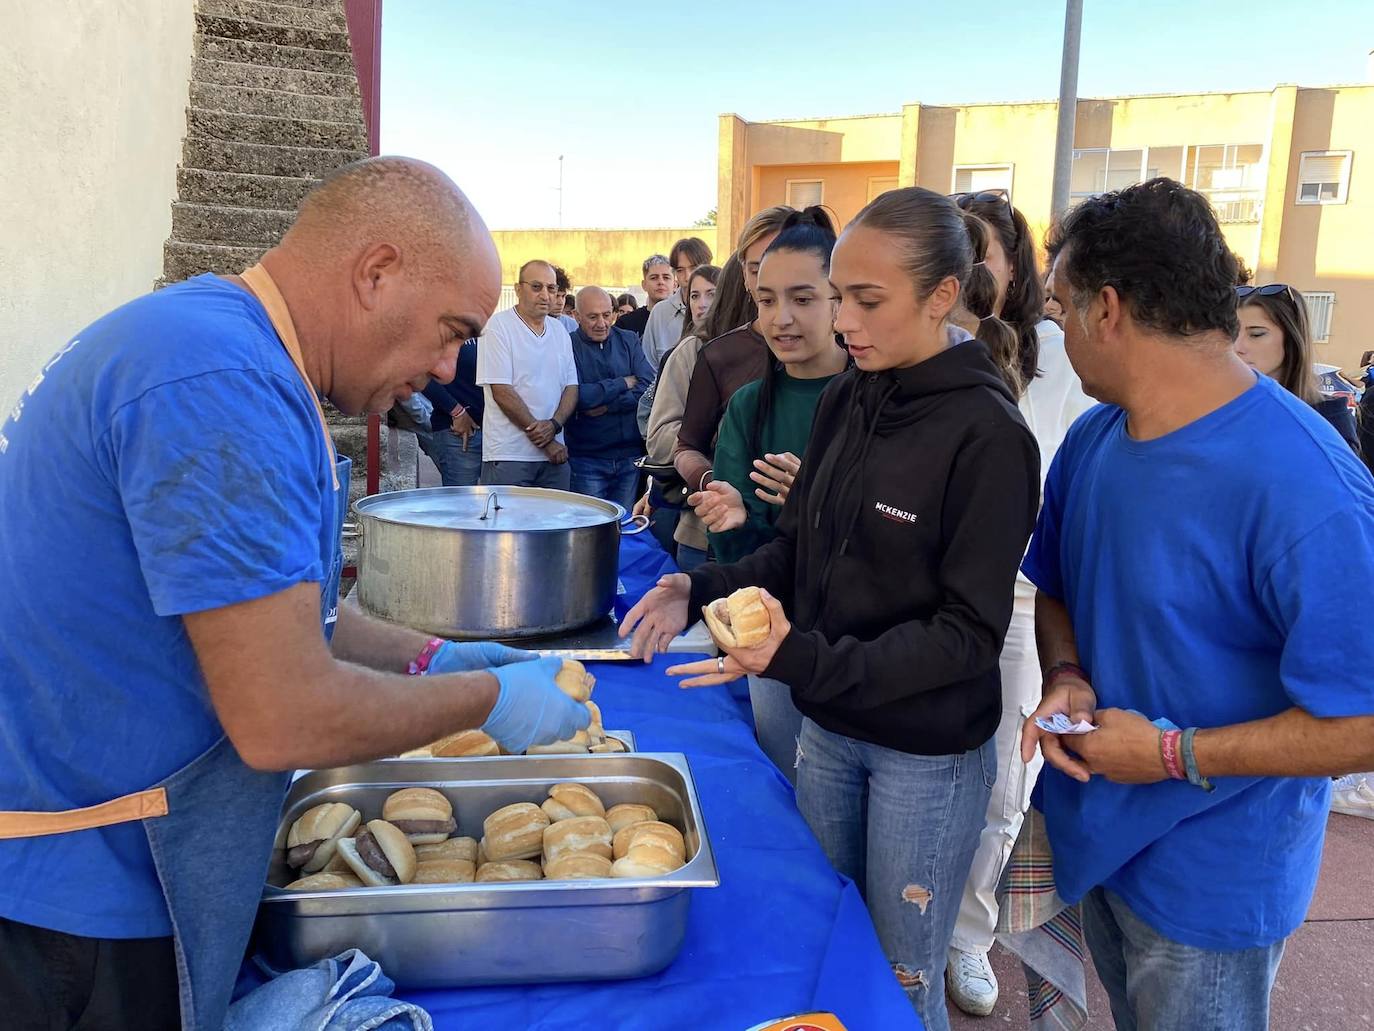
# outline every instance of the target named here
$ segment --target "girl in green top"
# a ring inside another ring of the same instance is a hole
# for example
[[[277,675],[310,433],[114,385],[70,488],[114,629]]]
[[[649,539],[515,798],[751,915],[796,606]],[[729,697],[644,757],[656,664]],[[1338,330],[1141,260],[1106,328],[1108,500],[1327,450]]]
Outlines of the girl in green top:
[[[714,560],[726,563],[738,561],[775,537],[775,524],[803,454],[821,391],[848,363],[848,353],[838,344],[833,329],[838,302],[828,279],[830,254],[836,239],[834,227],[823,208],[815,207],[790,215],[775,241],[767,248],[760,268],[756,296],[759,312],[758,322],[773,357],[764,378],[742,387],[730,400],[721,425],[713,462],[713,479],[690,500],[706,526]]]

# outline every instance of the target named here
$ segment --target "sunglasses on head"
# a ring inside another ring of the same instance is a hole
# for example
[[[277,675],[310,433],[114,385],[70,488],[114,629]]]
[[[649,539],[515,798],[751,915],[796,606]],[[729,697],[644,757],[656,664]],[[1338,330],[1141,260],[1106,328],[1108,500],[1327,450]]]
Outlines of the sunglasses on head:
[[[1275,283],[1262,286],[1239,285],[1234,288],[1238,299],[1242,299],[1254,294],[1267,297],[1274,296],[1288,292],[1293,292],[1293,288],[1287,284]]]
[[[962,210],[968,210],[972,204],[980,202],[1000,202],[1010,205],[1009,195],[1006,189],[1000,188],[989,190],[974,192],[952,193],[947,196]]]

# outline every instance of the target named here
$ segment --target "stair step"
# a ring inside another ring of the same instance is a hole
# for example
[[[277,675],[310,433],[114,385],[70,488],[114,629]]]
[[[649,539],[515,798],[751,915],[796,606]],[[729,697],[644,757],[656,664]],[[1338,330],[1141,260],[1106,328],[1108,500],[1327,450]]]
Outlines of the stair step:
[[[289,68],[273,68],[265,65],[197,58],[192,69],[192,82],[245,88],[276,90],[304,95],[339,98],[353,98],[357,103],[359,96],[356,76],[351,72],[343,75]]]
[[[264,2],[260,0],[198,0],[197,9],[203,15],[256,21],[260,23],[301,28],[330,33],[347,33],[347,23],[343,10],[336,6],[329,8],[296,6],[288,3]]]
[[[282,25],[269,24],[237,17],[221,17],[197,12],[195,19],[197,30],[205,35],[328,52],[341,53],[351,59],[350,39],[346,31],[321,31]]]
[[[367,151],[367,136],[362,124],[292,118],[278,118],[189,107],[187,111],[187,138],[201,136],[231,142],[360,151]]]
[[[323,72],[341,75],[356,75],[351,54],[283,45],[197,33],[194,52],[198,57],[222,61],[255,64],[261,66]]]
[[[268,248],[264,246],[235,246],[196,244],[169,238],[164,244],[164,283],[169,284],[208,272],[223,274],[236,274],[255,263]]]
[[[294,221],[295,211],[202,204],[180,201],[172,203],[172,238],[181,242],[240,246],[261,244],[264,248],[275,244]]]
[[[362,124],[362,113],[359,100],[349,97],[340,98],[301,94],[274,90],[193,82],[190,88],[190,99],[192,106],[205,109],[272,117]]]
[[[268,176],[321,178],[339,167],[367,156],[366,149],[338,149],[241,143],[203,137],[188,137],[183,144],[183,168],[213,172],[228,172]]]
[[[343,11],[343,0],[289,0],[289,3],[280,3],[276,0],[259,0],[259,2],[265,2],[273,6],[290,6],[315,10],[322,10]]]
[[[177,171],[178,199],[183,202],[273,210],[295,210],[305,195],[319,180],[312,177],[295,177],[249,174],[188,168],[182,168]]]

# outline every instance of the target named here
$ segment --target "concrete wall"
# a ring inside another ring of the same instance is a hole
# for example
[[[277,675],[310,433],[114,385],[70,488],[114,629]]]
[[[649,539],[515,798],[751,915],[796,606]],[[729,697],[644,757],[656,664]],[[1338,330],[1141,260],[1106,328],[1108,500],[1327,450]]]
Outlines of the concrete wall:
[[[121,0],[117,3],[91,3],[86,0],[46,0],[13,5],[5,26],[5,88],[0,91],[0,120],[8,145],[0,170],[0,402],[5,411],[42,365],[71,335],[107,310],[150,289],[162,270],[162,244],[169,234],[177,168],[184,132],[194,28],[192,0]]]
[[[822,203],[834,212],[842,229],[867,203],[871,179],[897,179],[900,165],[895,161],[865,162],[847,164],[783,165],[761,167],[753,185],[753,211],[787,202],[787,181],[791,179],[809,180],[820,179],[823,183]]]
[[[654,253],[668,255],[673,244],[684,237],[699,237],[710,247],[717,265],[727,257],[717,245],[717,227],[634,229],[556,229],[496,230],[492,233],[502,260],[503,284],[510,285],[515,281],[520,264],[538,258],[562,266],[568,273],[575,288],[591,284],[617,287],[638,285],[642,278],[642,261]]]

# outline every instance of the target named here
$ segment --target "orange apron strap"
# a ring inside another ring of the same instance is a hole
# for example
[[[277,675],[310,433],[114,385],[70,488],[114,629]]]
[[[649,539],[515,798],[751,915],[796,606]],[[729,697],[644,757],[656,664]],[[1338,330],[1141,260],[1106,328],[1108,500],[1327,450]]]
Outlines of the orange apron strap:
[[[331,474],[335,491],[339,489],[336,455],[327,419],[316,393],[305,372],[302,352],[289,310],[283,297],[267,270],[259,263],[243,271],[240,276],[263,306],[272,324],[314,403],[323,435],[330,457]]]
[[[0,811],[0,839],[25,838],[79,831],[168,815],[169,807],[165,788],[159,787],[119,797],[111,801],[86,808],[56,812]]]

